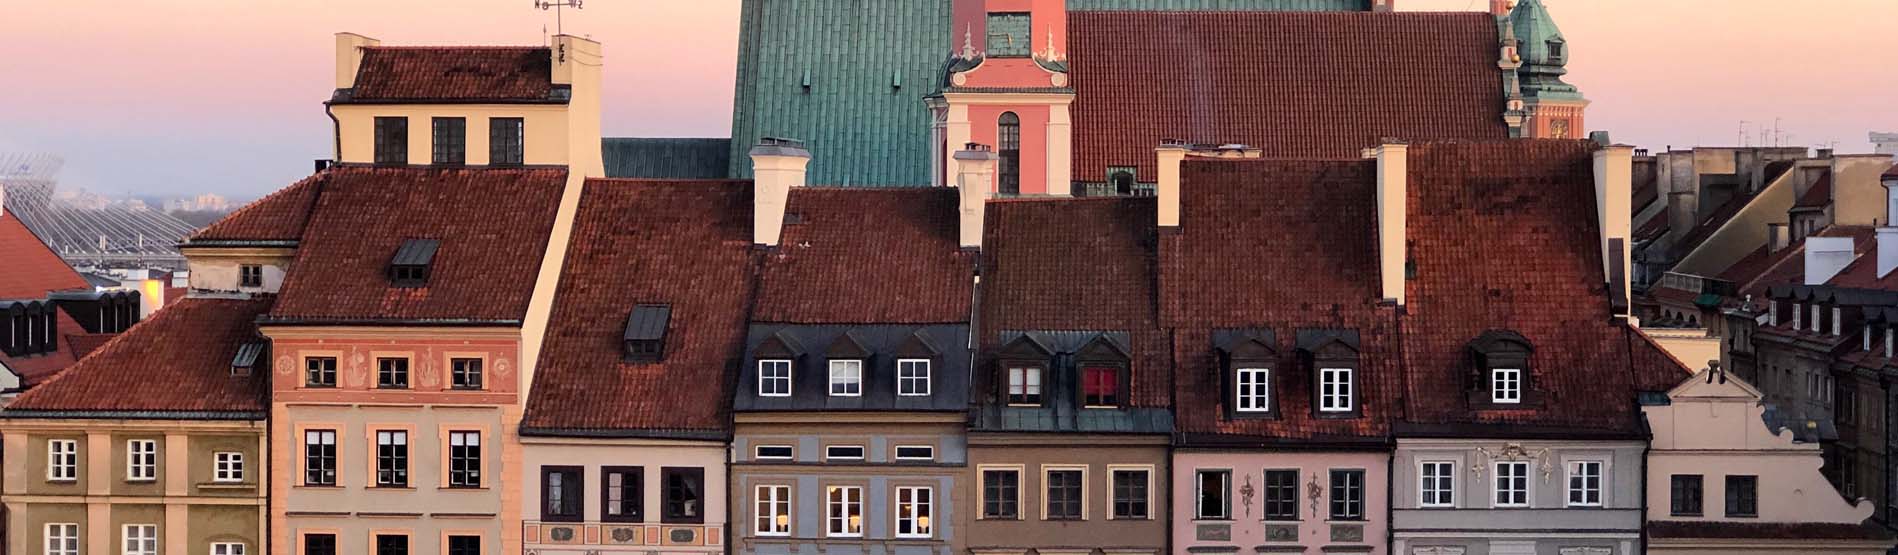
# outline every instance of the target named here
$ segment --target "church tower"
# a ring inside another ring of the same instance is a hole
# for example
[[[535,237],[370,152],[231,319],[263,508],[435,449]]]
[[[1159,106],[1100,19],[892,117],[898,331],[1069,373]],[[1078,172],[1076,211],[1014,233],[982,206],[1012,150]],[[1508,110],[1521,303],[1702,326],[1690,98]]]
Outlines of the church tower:
[[[989,192],[1000,195],[1071,195],[1071,156],[1070,105],[1075,100],[1067,65],[1067,14],[1064,0],[954,0],[952,42],[941,92],[925,99],[934,117],[931,139],[933,184],[940,186],[950,183],[954,154],[970,142],[992,146],[997,158]]]
[[[1521,0],[1499,23],[1503,25],[1505,64],[1517,66],[1505,86],[1510,89],[1510,103],[1507,114],[1520,114],[1520,124],[1511,120],[1512,133],[1525,138],[1560,138],[1571,139],[1587,137],[1583,114],[1589,103],[1576,87],[1563,81],[1570,53],[1564,37],[1541,0]],[[1514,64],[1507,64],[1513,52]]]

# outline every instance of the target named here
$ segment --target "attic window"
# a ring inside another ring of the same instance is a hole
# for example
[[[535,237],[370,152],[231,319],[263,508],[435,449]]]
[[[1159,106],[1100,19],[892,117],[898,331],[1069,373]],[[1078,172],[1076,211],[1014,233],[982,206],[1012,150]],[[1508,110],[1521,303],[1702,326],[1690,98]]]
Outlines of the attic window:
[[[1312,395],[1316,416],[1330,418],[1353,418],[1362,416],[1362,403],[1358,397],[1361,390],[1357,380],[1359,376],[1359,336],[1354,330],[1308,329],[1298,331],[1297,344],[1301,357],[1311,372]]]
[[[1222,330],[1215,335],[1215,348],[1218,352],[1220,364],[1216,370],[1221,370],[1227,418],[1268,418],[1276,416],[1278,403],[1275,397],[1276,392],[1273,386],[1273,369],[1279,366],[1275,335],[1268,329],[1253,330]]]
[[[431,239],[406,239],[393,257],[389,271],[390,280],[396,287],[424,287],[431,272],[432,261],[439,247],[439,241]]]
[[[1471,343],[1470,348],[1474,358],[1475,374],[1471,380],[1470,402],[1474,407],[1495,409],[1510,408],[1537,403],[1529,362],[1534,349],[1526,338],[1512,331],[1495,330],[1487,332]]]
[[[249,377],[255,374],[256,368],[260,361],[268,361],[267,357],[263,354],[267,349],[268,343],[261,341],[252,341],[241,345],[233,359],[231,367],[231,375],[235,377]]]
[[[669,305],[657,304],[642,304],[634,307],[628,318],[624,334],[624,358],[626,362],[651,363],[663,361],[664,353],[665,335],[669,326],[670,310]]]
[[[1099,335],[1074,353],[1075,362],[1078,367],[1081,387],[1080,398],[1082,408],[1121,408],[1127,403],[1126,390],[1129,379],[1130,359],[1125,348],[1113,338],[1107,335]]]

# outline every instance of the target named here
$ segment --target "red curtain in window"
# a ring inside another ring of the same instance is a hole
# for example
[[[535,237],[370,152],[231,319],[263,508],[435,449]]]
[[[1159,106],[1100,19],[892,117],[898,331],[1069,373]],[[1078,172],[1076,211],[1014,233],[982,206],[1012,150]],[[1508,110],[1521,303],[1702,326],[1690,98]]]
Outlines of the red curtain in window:
[[[1116,369],[1103,367],[1088,367],[1083,369],[1083,378],[1084,394],[1091,399],[1099,399],[1112,400],[1117,399],[1118,387],[1118,375]]]

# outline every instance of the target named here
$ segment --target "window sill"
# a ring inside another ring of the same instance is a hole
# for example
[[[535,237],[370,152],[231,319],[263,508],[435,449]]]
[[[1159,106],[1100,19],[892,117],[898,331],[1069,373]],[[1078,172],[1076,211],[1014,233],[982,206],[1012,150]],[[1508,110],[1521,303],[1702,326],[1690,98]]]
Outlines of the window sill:
[[[1087,520],[1086,518],[1078,517],[1045,517],[1041,520],[1053,522],[1083,522]]]
[[[47,483],[62,484],[74,484],[78,483],[78,478],[50,478],[46,480]]]
[[[254,483],[232,482],[212,482],[210,483],[200,483],[196,485],[197,488],[211,490],[255,490],[259,485]]]
[[[1018,522],[1024,520],[1018,516],[980,516],[977,520],[983,521],[1014,522]]]
[[[143,478],[133,479],[127,478],[124,483],[135,484],[153,484],[157,483],[157,478]]]
[[[1106,520],[1115,521],[1148,521],[1153,520],[1153,517],[1149,516],[1111,516]]]
[[[456,491],[479,492],[487,491],[491,488],[484,486],[458,486],[450,485],[438,487],[437,489],[445,491]]]
[[[416,488],[412,486],[384,485],[378,485],[365,488],[371,491],[416,491]]]
[[[637,524],[648,524],[641,518],[633,517],[635,518],[603,518],[599,521],[604,524],[614,524],[618,525]]]
[[[1198,523],[1231,523],[1236,522],[1234,519],[1226,518],[1196,518],[1191,522]]]
[[[294,488],[327,490],[338,490],[343,489],[342,486],[335,484],[295,484]]]

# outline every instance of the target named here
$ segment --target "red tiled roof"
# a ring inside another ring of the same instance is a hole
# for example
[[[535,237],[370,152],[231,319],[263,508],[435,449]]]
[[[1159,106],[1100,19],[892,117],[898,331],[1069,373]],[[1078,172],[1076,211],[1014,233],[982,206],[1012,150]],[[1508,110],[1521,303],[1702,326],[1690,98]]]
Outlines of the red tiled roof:
[[[350,102],[407,101],[545,101],[553,88],[551,51],[546,47],[485,47],[463,46],[441,47],[378,47],[365,47],[353,89],[348,98]]]
[[[1804,283],[1804,237],[1779,251],[1767,253],[1767,246],[1762,246],[1719,274],[1720,279],[1734,282],[1738,296],[1764,296],[1770,286]],[[1814,233],[1817,237],[1849,237],[1854,240],[1855,252],[1862,255],[1872,247],[1875,228],[1868,226],[1829,226]],[[1854,266],[1848,265],[1841,275],[1855,272]]]
[[[0,208],[0,261],[4,261],[4,270],[0,272],[0,300],[22,300],[45,299],[51,291],[91,289],[91,285],[39,238],[15,215]]]
[[[1882,177],[1887,179],[1898,178],[1898,165],[1894,165],[1885,172]]]
[[[287,275],[270,319],[341,323],[369,320],[411,320],[508,322],[524,318],[566,179],[565,168],[469,169],[422,167],[375,167],[348,165],[330,169],[293,263],[296,270]],[[386,271],[398,248],[408,239],[440,240],[425,287],[395,287]]]
[[[67,344],[71,349],[75,358],[80,359],[108,343],[121,334],[113,333],[75,333],[66,335]]]
[[[1893,537],[1890,532],[1871,524],[1829,523],[1722,522],[1705,521],[1648,521],[1647,528],[1650,536],[1659,539],[1737,539],[1760,540],[1889,540]]]
[[[1663,391],[1687,377],[1688,369],[1658,362],[1634,347],[1628,328],[1612,322],[1607,301],[1596,218],[1590,144],[1580,141],[1514,141],[1470,144],[1424,144],[1411,148],[1408,233],[1414,277],[1408,280],[1408,307],[1404,327],[1408,420],[1423,425],[1501,425],[1580,429],[1629,434],[1639,431],[1637,413],[1630,408],[1637,391],[1650,387]],[[1531,386],[1543,395],[1544,404],[1536,409],[1470,411],[1465,390],[1476,372],[1467,345],[1487,330],[1512,330],[1532,342]]]
[[[752,321],[802,324],[843,323],[868,324],[968,322],[975,256],[959,248],[957,192],[952,188],[830,188],[802,187],[791,190],[780,246],[766,256]]]
[[[1793,208],[1823,208],[1831,204],[1832,172],[1826,170],[1817,181],[1810,186],[1805,194],[1799,198]]]
[[[1227,434],[1278,438],[1379,437],[1388,433],[1389,421],[1397,415],[1402,375],[1394,309],[1377,307],[1382,295],[1378,281],[1376,174],[1374,163],[1366,161],[1316,162],[1240,160],[1187,161],[1182,168],[1181,229],[1160,236],[1163,326],[1174,329],[1176,429],[1187,434]],[[1279,419],[1228,419],[1211,335],[1218,328],[1265,328],[1273,330],[1281,358],[1275,382]],[[1312,376],[1298,360],[1295,340],[1300,329],[1344,329],[1359,333],[1361,418],[1314,419]]]
[[[568,430],[725,433],[735,369],[746,329],[746,304],[751,293],[758,259],[752,252],[752,195],[748,181],[645,181],[589,179],[581,201],[523,427]],[[623,362],[621,341],[633,306],[648,303],[668,304],[671,310],[662,362],[653,365]]]
[[[1242,143],[1262,148],[1266,158],[1355,159],[1388,136],[1413,141],[1453,139],[1507,139],[1501,71],[1497,68],[1498,34],[1494,17],[1478,13],[1086,12],[1069,14],[1072,77],[1076,95],[1073,107],[1073,169],[1079,180],[1102,175],[1108,166],[1134,166],[1143,182],[1156,176],[1154,148],[1165,138],[1201,143]]]
[[[6,410],[65,411],[252,412],[266,411],[269,371],[259,371],[248,377],[232,377],[229,370],[240,345],[260,339],[253,320],[268,308],[269,300],[181,299],[142,322],[64,372],[28,390],[8,406]]]
[[[1826,285],[1851,288],[1887,290],[1898,290],[1898,270],[1884,276],[1878,276],[1878,253],[1876,232],[1875,228],[1859,227],[1854,234],[1856,258],[1829,281]]]
[[[29,388],[55,375],[74,364],[84,353],[75,346],[73,335],[63,335],[64,341],[56,341],[54,352],[37,355],[16,357],[0,353],[0,364],[10,369],[21,377],[23,387]],[[59,330],[84,330],[78,323],[65,309],[61,308],[58,312],[56,325]]]
[[[312,175],[259,199],[199,230],[187,239],[187,243],[223,241],[291,241],[299,239],[316,201],[331,171],[327,170]]]
[[[1114,198],[994,200],[987,203],[983,256],[983,284],[979,342],[985,354],[997,351],[1002,331],[1124,331],[1128,333],[1131,362],[1130,406],[1138,407],[1169,407],[1172,391],[1166,336],[1158,327],[1156,309],[1155,203],[1153,198]],[[989,391],[991,372],[975,372],[976,391]]]

